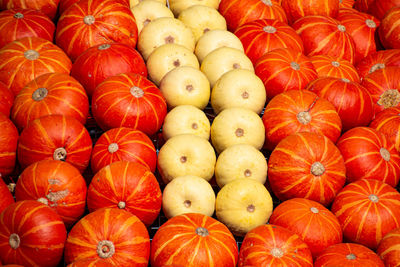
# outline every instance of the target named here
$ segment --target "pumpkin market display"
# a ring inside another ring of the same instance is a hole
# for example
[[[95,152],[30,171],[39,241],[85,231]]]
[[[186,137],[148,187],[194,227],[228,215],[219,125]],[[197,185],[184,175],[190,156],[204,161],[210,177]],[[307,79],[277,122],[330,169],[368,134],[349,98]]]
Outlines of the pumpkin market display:
[[[32,267],[208,267],[281,267],[348,267],[400,267],[400,0],[0,0],[0,265]]]

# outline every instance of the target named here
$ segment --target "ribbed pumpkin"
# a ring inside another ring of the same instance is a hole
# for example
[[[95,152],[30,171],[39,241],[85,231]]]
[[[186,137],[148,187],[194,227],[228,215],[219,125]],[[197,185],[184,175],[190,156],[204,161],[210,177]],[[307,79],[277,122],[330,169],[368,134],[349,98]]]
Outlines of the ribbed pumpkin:
[[[379,243],[377,250],[377,253],[382,260],[384,261],[385,265],[385,266],[390,267],[398,266],[398,265],[400,261],[400,251],[399,247],[400,241],[400,228],[396,228],[391,231],[385,235]]]
[[[138,32],[135,19],[125,0],[83,0],[75,3],[68,8],[60,17],[57,24],[55,40],[57,45],[61,47],[73,61],[82,53],[87,49],[93,46],[105,43],[119,42],[135,47],[137,42]]]
[[[125,44],[119,43],[113,43],[111,44],[102,44],[94,46],[88,49],[79,56],[73,64],[71,71],[71,75],[77,79],[84,87],[88,95],[92,95],[97,85],[104,81],[107,78],[122,73],[129,73],[127,72],[137,73],[145,77],[147,76],[147,69],[144,60],[137,50],[134,48]]]
[[[319,77],[329,77],[342,78],[347,79],[354,82],[360,82],[360,78],[358,73],[356,69],[353,64],[346,60],[341,58],[334,57],[327,55],[316,55],[309,58],[318,74]]]
[[[35,162],[45,159],[51,159],[65,161],[76,167],[81,173],[85,170],[89,163],[92,147],[92,141],[86,128],[80,122],[73,118],[60,115],[48,115],[37,119],[31,122],[21,133],[18,145],[18,161],[23,169]]]
[[[27,37],[11,42],[0,49],[0,81],[4,83],[12,90],[15,95],[29,82],[35,78],[43,74],[52,72],[69,73],[72,66],[71,60],[67,56],[61,49],[49,41],[38,37]]]
[[[0,214],[4,209],[10,205],[15,202],[13,197],[8,187],[1,177],[0,178]]]
[[[244,238],[240,248],[238,267],[251,266],[294,266],[313,267],[313,262],[310,250],[307,245],[297,234],[283,227],[269,224],[270,225],[261,225],[248,232]]]
[[[342,243],[333,245],[326,249],[316,260],[313,267],[334,266],[349,267],[360,266],[383,267],[385,266],[382,261],[375,252],[364,246],[359,244],[351,243]]]
[[[160,90],[150,81],[141,75],[132,73],[128,73],[110,77],[97,87],[92,97],[92,112],[95,119],[99,126],[104,130],[119,127],[127,127],[139,130],[149,135],[156,133],[161,127],[167,112],[167,104]]]
[[[286,13],[290,24],[294,23],[297,20],[305,16],[314,15],[321,15],[325,16],[334,17],[337,15],[339,8],[339,0],[321,0],[317,1],[301,0],[282,0],[282,6]]]
[[[68,265],[66,266],[69,267],[113,267],[114,265],[103,259],[97,258],[93,259],[84,259],[75,261]]]
[[[391,8],[382,19],[381,26],[378,31],[379,33],[380,40],[383,45],[386,49],[395,48],[400,48],[400,27],[398,26],[398,22],[400,19],[400,6],[396,6],[396,7]],[[398,5],[400,5],[400,1],[398,1]]]
[[[265,109],[262,119],[265,127],[266,138],[265,147],[271,150],[285,137],[298,132],[313,132],[325,135],[334,143],[338,139],[341,133],[342,125],[341,120],[334,106],[329,101],[319,97],[313,92],[306,90],[290,90],[274,97],[268,104]]]
[[[135,215],[123,210],[112,208],[104,208],[88,214],[75,224],[69,233],[65,246],[64,259],[66,264],[81,260],[90,259],[107,262],[115,266],[128,266],[147,267],[149,258],[150,242],[148,231],[144,225]],[[97,266],[105,266],[103,265],[94,265]]]
[[[236,266],[238,257],[238,249],[237,244],[232,234],[225,225],[213,218],[199,213],[189,213],[176,216],[170,219],[158,229],[152,240],[151,253],[150,258],[152,267],[171,266],[182,266],[191,267],[200,266],[204,267],[215,266],[219,266],[232,267]]]
[[[37,10],[33,9],[15,8],[17,9],[11,9],[0,12],[0,48],[8,43],[24,37],[34,37],[34,36],[42,38],[52,42],[53,40],[55,30],[55,26],[48,16]]]
[[[14,95],[12,91],[2,82],[0,82],[0,113],[2,113],[8,117],[9,117],[13,103],[14,99]]]
[[[301,237],[304,242],[308,245],[314,258],[318,256],[327,248],[332,245],[337,244],[342,242],[342,231],[338,220],[332,212],[317,202],[302,198],[295,198],[283,202],[275,208],[270,218],[269,223],[284,227],[292,231]]]
[[[243,45],[245,53],[255,65],[256,62],[261,56],[270,51],[279,48],[286,48],[303,53],[303,43],[300,37],[296,34],[295,30],[285,23],[277,20],[269,19],[260,19],[244,23],[235,30],[234,34],[239,38]]]
[[[389,49],[385,50],[374,52],[367,56],[356,64],[357,71],[362,79],[371,73],[377,70],[391,66],[400,66],[400,49]]]
[[[394,108],[389,108],[379,112],[369,126],[377,130],[382,133],[387,137],[388,141],[394,144],[396,149],[400,152],[400,107],[392,107]]]
[[[264,84],[268,99],[271,99],[280,93],[290,90],[300,90],[305,88],[309,82],[317,78],[317,74],[315,69],[309,59],[300,52],[285,48],[275,49],[265,54],[258,59],[255,65],[255,72],[258,77],[260,77]]]
[[[295,29],[297,34],[301,37],[304,45],[304,53],[308,56],[320,55],[322,54],[329,55],[333,57],[342,58],[353,64],[355,61],[355,46],[351,36],[346,30],[346,27],[339,22],[339,21],[329,17],[317,15],[306,16],[299,19],[291,26]],[[316,25],[318,25],[318,30],[315,30]]]
[[[8,206],[0,215],[0,259],[3,264],[19,264],[25,266],[37,266],[50,267],[57,266],[63,256],[64,244],[67,236],[67,232],[63,222],[57,213],[47,206],[37,201],[31,200],[26,200],[14,203]]]
[[[349,8],[351,9],[354,5],[355,4],[355,0],[339,0],[339,11],[340,13],[340,9],[343,8]]]
[[[361,12],[367,13],[367,12],[369,8],[369,7],[374,0],[357,0],[356,2],[355,0],[354,7],[355,9]]]
[[[26,127],[29,122],[43,116],[54,114],[60,114],[73,117],[83,124],[85,124],[89,111],[89,101],[85,91],[81,84],[72,77],[67,74],[61,73],[48,73],[39,76],[25,86],[18,94],[15,99],[11,113],[11,117],[13,121],[20,130]]]
[[[372,0],[368,8],[368,13],[372,14],[374,16],[379,20],[382,20],[390,9],[400,5],[400,0]]]
[[[375,250],[381,240],[387,233],[396,228],[400,227],[400,193],[395,189],[389,185],[377,180],[367,179],[364,179],[351,183],[344,187],[334,200],[331,209],[338,219],[342,227],[344,238],[350,242],[358,243]]]
[[[56,211],[64,222],[68,228],[82,216],[85,211],[86,197],[87,186],[85,180],[77,169],[69,163],[55,160],[43,160],[34,163],[27,167],[19,176],[15,190],[15,196],[17,201],[26,200],[36,200],[48,206]]]
[[[55,19],[59,2],[61,0],[0,0],[0,10],[13,9],[23,8],[24,9],[31,9],[38,10],[40,11],[51,19]]]
[[[10,119],[4,115],[5,114],[0,113],[0,130],[1,128],[0,135],[0,178],[12,173],[14,169],[16,161],[16,153],[19,134],[17,129]]]
[[[96,173],[102,168],[116,161],[127,161],[140,163],[147,167],[152,172],[154,172],[156,168],[157,155],[155,147],[150,138],[141,131],[123,127],[122,127],[109,130],[102,134],[94,146],[91,158],[91,167],[93,172]]]
[[[162,197],[160,187],[156,178],[150,170],[141,164],[135,162],[117,161],[101,169],[93,178],[88,188],[87,205],[90,212],[103,208],[117,208],[126,210],[137,216],[146,226],[150,226],[160,213]]]

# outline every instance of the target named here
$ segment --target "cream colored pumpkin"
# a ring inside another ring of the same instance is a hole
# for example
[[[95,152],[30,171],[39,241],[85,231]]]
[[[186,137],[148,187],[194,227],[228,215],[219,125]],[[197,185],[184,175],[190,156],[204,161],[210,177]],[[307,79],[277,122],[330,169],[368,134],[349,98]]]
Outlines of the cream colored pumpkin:
[[[225,185],[218,193],[216,199],[216,215],[219,221],[223,223],[231,230],[234,235],[243,236],[249,231],[256,227],[267,223],[273,209],[273,204],[272,199],[268,191],[263,184],[251,179],[237,179]]]
[[[136,20],[138,30],[139,35],[142,29],[142,28],[152,21],[158,18],[163,17],[169,17],[174,18],[174,16],[171,10],[164,4],[158,1],[154,0],[145,0],[147,1],[142,1],[138,3],[138,4],[131,8],[131,10]]]
[[[134,6],[135,6],[141,2],[146,1],[153,1],[151,0],[129,0],[131,10]],[[167,0],[154,0],[159,2],[166,6]]]
[[[164,214],[168,219],[172,217],[186,213],[200,213],[208,216],[212,216],[215,210],[215,193],[209,182],[198,176],[182,176],[174,179],[167,184],[163,192],[162,201],[162,206]]]
[[[216,9],[218,9],[219,4],[220,0],[169,0],[169,4],[170,8],[176,17],[178,17],[181,12],[186,9],[192,6],[197,5],[201,5],[210,7]]]

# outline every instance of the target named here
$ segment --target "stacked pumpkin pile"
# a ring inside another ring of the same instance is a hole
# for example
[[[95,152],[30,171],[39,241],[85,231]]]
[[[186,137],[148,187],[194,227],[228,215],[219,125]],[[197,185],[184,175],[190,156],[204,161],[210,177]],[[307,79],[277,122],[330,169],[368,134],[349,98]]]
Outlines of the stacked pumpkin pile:
[[[25,266],[372,266],[396,266],[400,261],[400,193],[396,190],[400,177],[400,79],[400,0],[330,0],[320,1],[298,0],[130,0],[52,0],[32,1],[0,0],[0,83],[0,262]]]

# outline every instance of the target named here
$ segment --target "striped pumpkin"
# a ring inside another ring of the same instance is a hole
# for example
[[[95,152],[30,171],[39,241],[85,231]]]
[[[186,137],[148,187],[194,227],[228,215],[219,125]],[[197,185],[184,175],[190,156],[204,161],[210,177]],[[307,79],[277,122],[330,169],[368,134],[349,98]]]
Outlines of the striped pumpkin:
[[[58,5],[60,0],[0,0],[0,10],[17,9],[21,8],[22,9],[29,9],[38,10],[51,19],[54,20],[56,16]]]
[[[381,25],[381,26],[378,31],[379,33],[380,40],[384,47],[384,48],[389,49],[394,48],[399,49],[400,47],[400,28],[398,24],[398,22],[400,19],[400,6],[396,6],[391,9],[387,13],[382,20]],[[400,0],[398,4],[400,5]]]
[[[365,78],[367,75],[372,73],[380,69],[392,66],[400,66],[400,49],[389,49],[385,50],[381,50],[370,54],[356,64],[356,69],[359,74],[361,79]]]
[[[0,179],[0,214],[4,209],[10,205],[15,202],[13,197],[7,185],[6,184],[3,180],[4,179]]]
[[[331,17],[335,17],[337,15],[339,8],[339,0],[321,0],[317,1],[301,0],[282,0],[282,6],[286,13],[290,24],[293,24],[297,20],[305,16],[315,15],[319,15]]]
[[[341,58],[334,57],[327,55],[316,55],[309,58],[314,66],[317,72],[319,77],[327,77],[342,78],[347,79],[354,82],[360,82],[360,78],[358,73],[356,69],[353,64],[346,60]]]
[[[76,167],[81,173],[85,170],[89,163],[92,147],[92,141],[86,128],[80,122],[73,118],[60,115],[48,115],[37,119],[31,122],[21,133],[17,149],[18,153],[18,161],[23,169],[35,162],[45,159],[51,159],[65,161]]]
[[[379,245],[377,249],[377,253],[379,256],[383,261],[387,267],[398,266],[400,262],[400,250],[399,246],[400,242],[400,228],[396,228],[391,231],[385,235],[379,243]]]
[[[0,113],[0,130],[1,128],[0,135],[0,178],[8,175],[12,173],[14,169],[16,161],[16,153],[19,134],[17,129],[10,119],[4,115],[5,114]]]
[[[12,91],[2,82],[0,82],[0,113],[2,113],[8,117],[9,117],[14,100],[14,95]]]
[[[150,244],[149,234],[145,226],[135,215],[123,210],[112,208],[104,208],[88,214],[75,224],[69,233],[65,246],[64,259],[66,264],[81,260],[92,259],[91,266],[107,266],[104,264],[97,264],[97,262],[105,262],[109,263],[113,266],[128,266],[147,267],[149,258]]]
[[[395,7],[400,5],[400,0],[372,0],[368,8],[368,13],[372,14],[374,16],[379,20],[383,20],[389,10]]]
[[[371,122],[369,126],[377,130],[382,133],[387,137],[388,141],[395,145],[396,150],[400,152],[400,107],[392,107],[394,108],[389,108],[379,112]]]
[[[313,262],[310,250],[301,238],[296,234],[283,227],[269,224],[270,225],[262,225],[255,228],[248,232],[244,238],[240,248],[238,267],[251,266],[296,266],[311,267],[313,266]]]
[[[92,113],[98,125],[104,130],[120,127],[127,127],[139,130],[149,135],[155,134],[161,127],[167,112],[167,106],[166,101],[161,92],[153,83],[141,75],[132,73],[128,73],[110,77],[97,87],[92,97]]]
[[[331,209],[338,219],[342,228],[345,240],[363,245],[375,250],[381,240],[387,233],[396,228],[400,227],[400,193],[395,189],[387,184],[377,180],[367,179],[364,179],[351,183],[344,187],[334,200]]]
[[[34,266],[53,267],[58,265],[62,258],[67,232],[63,222],[57,213],[47,206],[37,201],[31,200],[26,200],[14,203],[8,206],[0,215],[0,259],[3,264],[19,264],[25,266]]]
[[[15,99],[11,113],[11,117],[13,121],[20,130],[26,127],[29,122],[43,116],[54,114],[58,114],[72,117],[78,120],[80,123],[85,124],[89,111],[89,101],[85,91],[81,84],[67,74],[63,73],[48,73],[39,76],[25,86],[18,94]]]
[[[12,90],[15,95],[30,81],[43,74],[52,72],[69,73],[72,66],[71,60],[67,56],[61,49],[49,41],[38,37],[27,37],[11,42],[0,49],[0,81],[6,84],[6,86]]]
[[[162,197],[160,187],[156,178],[150,170],[141,164],[134,162],[118,161],[106,166],[96,173],[91,182],[88,189],[87,201],[87,205],[90,212],[103,208],[116,208],[123,209],[130,212],[135,215],[147,226],[151,225],[160,213]]]
[[[338,220],[332,212],[317,202],[302,198],[295,198],[283,202],[275,208],[270,218],[269,223],[284,227],[300,236],[303,241],[307,244],[314,258],[318,256],[327,248],[332,245],[337,244],[342,242],[342,231]]]
[[[157,155],[155,147],[150,138],[141,131],[123,127],[111,129],[101,135],[94,146],[91,158],[91,167],[93,172],[96,173],[102,168],[116,161],[127,161],[140,163],[147,167],[152,172],[154,172],[156,168]]]
[[[57,45],[62,48],[73,61],[82,53],[87,49],[93,46],[105,43],[110,43],[117,42],[126,44],[135,48],[138,37],[138,31],[135,19],[125,0],[83,0],[75,3],[68,8],[60,17],[57,24],[55,40]]]
[[[367,13],[369,8],[369,7],[374,0],[356,0],[354,4],[354,8],[359,11],[362,12]]]
[[[317,78],[317,74],[315,69],[309,59],[300,52],[285,48],[275,49],[265,54],[258,59],[255,65],[255,74],[263,81],[267,96],[269,100],[280,93],[290,90],[300,90],[305,88],[309,82]]]
[[[351,9],[354,5],[356,1],[354,0],[339,0],[339,11],[340,13],[340,9],[344,8],[348,8]]]
[[[159,228],[153,238],[152,242],[150,258],[152,267],[177,266],[193,267],[198,266],[206,267],[213,266],[217,266],[232,267],[236,266],[238,257],[238,249],[237,244],[232,234],[225,225],[213,218],[199,213],[189,213],[176,216],[170,219]]]
[[[58,213],[68,228],[79,219],[85,211],[86,197],[87,186],[85,180],[77,169],[67,162],[52,160],[43,160],[34,163],[27,167],[19,176],[15,190],[15,196],[17,201],[28,200],[36,200],[47,205]]]
[[[67,265],[67,267],[113,267],[114,265],[105,260],[95,259],[81,259],[83,260],[79,260],[72,262],[73,263]]]

